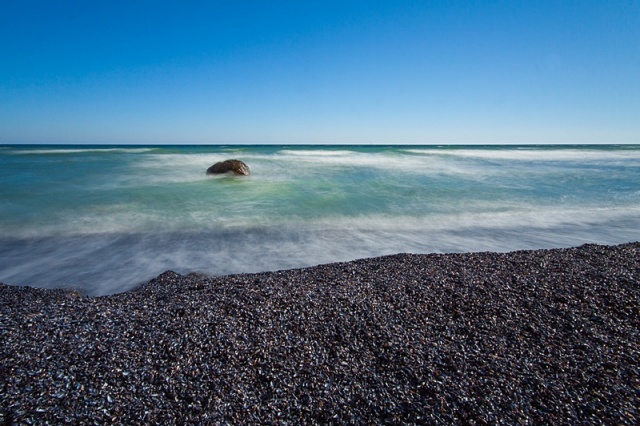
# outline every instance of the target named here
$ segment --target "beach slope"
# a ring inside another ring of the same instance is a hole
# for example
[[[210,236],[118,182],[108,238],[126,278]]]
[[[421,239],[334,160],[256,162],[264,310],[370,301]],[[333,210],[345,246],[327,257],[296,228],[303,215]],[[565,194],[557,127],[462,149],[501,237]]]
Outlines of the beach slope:
[[[638,424],[640,413],[640,242],[615,246],[586,245],[576,248],[495,253],[443,254],[404,254],[284,271],[216,277],[167,272],[134,291],[94,299],[67,291],[0,285],[0,423],[83,423],[158,424],[211,423],[259,424],[272,423],[311,424],[341,423],[535,423]]]

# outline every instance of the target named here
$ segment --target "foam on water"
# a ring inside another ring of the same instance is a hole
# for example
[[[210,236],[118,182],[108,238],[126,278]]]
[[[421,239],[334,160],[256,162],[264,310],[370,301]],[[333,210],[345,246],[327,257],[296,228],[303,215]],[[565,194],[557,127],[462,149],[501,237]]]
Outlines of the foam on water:
[[[314,157],[341,157],[355,154],[355,151],[348,150],[328,149],[323,151],[315,150],[305,150],[303,149],[297,150],[284,149],[279,151],[281,155],[291,156]]]
[[[526,161],[528,162],[535,161],[554,162],[599,163],[617,161],[628,163],[632,161],[636,164],[640,159],[640,151],[633,149],[629,149],[625,146],[621,146],[618,150],[597,149],[585,147],[578,149],[566,148],[562,149],[536,148],[526,148],[522,147],[511,150],[506,150],[498,149],[492,150],[470,149],[453,149],[449,150],[425,149],[405,149],[407,153],[430,156],[442,156],[477,159],[492,160]]]
[[[543,218],[536,212],[515,214],[439,216],[431,218],[406,217],[402,218],[366,217],[320,221],[316,223],[287,225],[277,228],[269,226],[236,225],[198,232],[112,233],[0,241],[4,249],[3,282],[21,282],[46,287],[72,286],[94,295],[109,294],[129,289],[168,269],[183,273],[195,271],[214,275],[284,269],[404,252],[422,253],[431,252],[497,251],[573,246],[589,242],[612,244],[621,242],[621,234],[630,240],[640,240],[640,210],[630,209],[614,216],[602,211],[582,212],[576,221],[569,219],[572,212],[555,212]]]
[[[0,149],[3,203],[0,207],[0,282],[48,287],[71,286],[95,295],[125,291],[169,269],[182,273],[195,271],[214,275],[282,269],[403,252],[501,251],[570,246],[591,243],[615,244],[640,239],[640,147],[557,148],[503,147],[242,147],[46,148],[41,147]],[[239,158],[251,167],[251,177],[205,176],[209,165],[228,158]]]

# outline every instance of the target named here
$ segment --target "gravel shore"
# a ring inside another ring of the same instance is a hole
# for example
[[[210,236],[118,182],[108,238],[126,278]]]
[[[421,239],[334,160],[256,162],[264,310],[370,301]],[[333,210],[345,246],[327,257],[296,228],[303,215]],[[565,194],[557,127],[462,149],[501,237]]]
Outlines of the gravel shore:
[[[135,291],[93,299],[68,291],[0,285],[0,423],[179,424],[330,424],[453,424],[639,424],[640,413],[640,242],[615,246],[586,245],[577,248],[496,253],[425,255],[403,254],[285,271],[217,277],[167,272]]]

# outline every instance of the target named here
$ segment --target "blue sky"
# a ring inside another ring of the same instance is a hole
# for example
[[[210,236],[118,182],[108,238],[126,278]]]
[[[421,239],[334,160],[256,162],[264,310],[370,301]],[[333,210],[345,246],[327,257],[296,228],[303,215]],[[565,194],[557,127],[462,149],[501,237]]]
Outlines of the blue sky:
[[[0,0],[0,143],[203,143],[208,144],[381,143],[385,144],[566,143],[640,143],[640,1],[348,1],[85,1]]]

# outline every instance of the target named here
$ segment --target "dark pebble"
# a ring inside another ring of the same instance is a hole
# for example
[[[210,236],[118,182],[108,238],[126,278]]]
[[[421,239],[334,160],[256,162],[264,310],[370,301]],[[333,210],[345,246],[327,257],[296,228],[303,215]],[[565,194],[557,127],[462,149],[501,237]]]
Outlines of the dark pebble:
[[[218,277],[165,273],[135,291],[93,299],[73,292],[0,285],[0,424],[80,423],[159,424],[379,424],[602,424],[635,425],[640,422],[640,242],[615,246],[586,245],[577,248],[497,253],[426,255],[404,254],[286,271]]]

